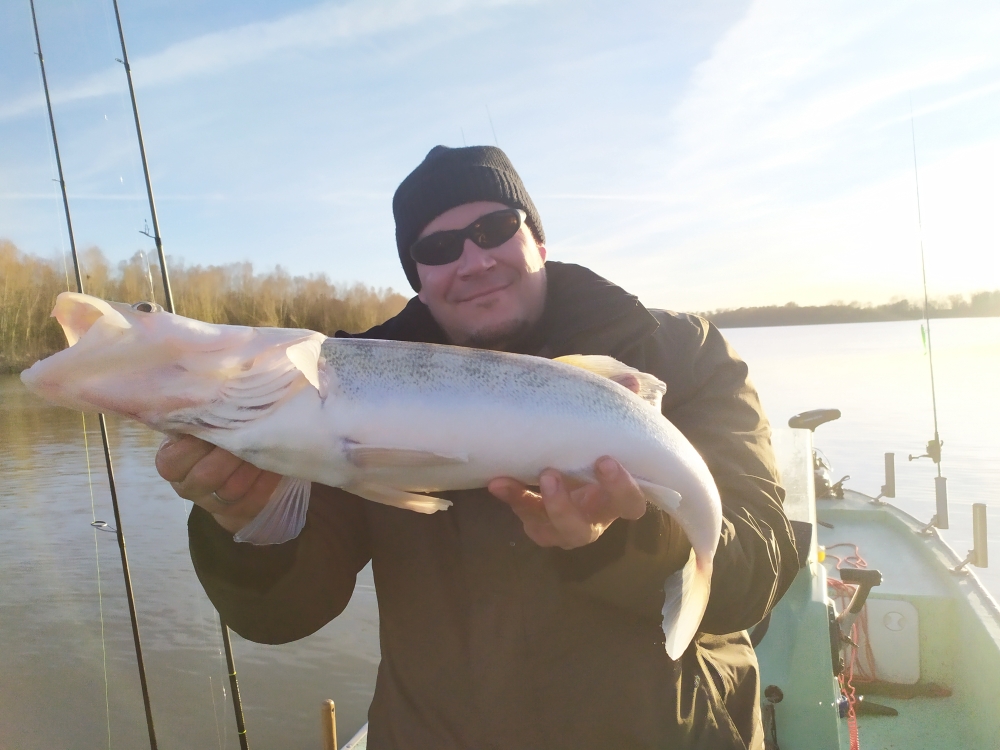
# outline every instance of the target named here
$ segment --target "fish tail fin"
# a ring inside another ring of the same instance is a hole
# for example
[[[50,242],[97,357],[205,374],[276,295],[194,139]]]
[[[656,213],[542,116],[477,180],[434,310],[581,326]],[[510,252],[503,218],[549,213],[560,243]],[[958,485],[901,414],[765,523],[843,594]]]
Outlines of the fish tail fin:
[[[693,549],[685,566],[668,577],[664,585],[665,599],[662,612],[663,616],[662,627],[665,637],[665,650],[671,659],[676,660],[680,658],[693,638],[700,624],[706,608],[709,596],[712,572],[712,566],[710,562],[706,565],[699,565]]]
[[[566,355],[553,360],[577,367],[613,381],[633,392],[660,411],[662,398],[666,391],[666,385],[653,375],[640,371],[608,356],[600,355]]]
[[[234,541],[260,545],[265,545],[282,543],[297,537],[305,523],[311,491],[311,481],[287,477],[282,477],[267,504],[250,523],[234,535]]]

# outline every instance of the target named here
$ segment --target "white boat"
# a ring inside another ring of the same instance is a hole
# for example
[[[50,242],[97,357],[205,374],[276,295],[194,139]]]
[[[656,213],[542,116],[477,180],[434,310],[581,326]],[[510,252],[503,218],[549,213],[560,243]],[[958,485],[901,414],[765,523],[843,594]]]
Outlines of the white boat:
[[[958,555],[939,535],[935,526],[917,519],[881,498],[846,489],[817,499],[814,484],[813,432],[808,429],[777,431],[774,439],[787,493],[785,508],[788,517],[808,535],[801,551],[805,563],[794,583],[772,612],[765,633],[756,632],[767,749],[828,750],[851,747],[852,722],[856,716],[857,745],[867,750],[960,748],[964,750],[1000,749],[1000,607],[969,567],[969,563],[987,565],[985,511],[976,525],[977,550],[968,557]],[[840,580],[853,575],[842,571],[856,567],[869,571],[874,585],[852,628]],[[887,476],[880,495],[895,497],[892,455],[887,454]]]

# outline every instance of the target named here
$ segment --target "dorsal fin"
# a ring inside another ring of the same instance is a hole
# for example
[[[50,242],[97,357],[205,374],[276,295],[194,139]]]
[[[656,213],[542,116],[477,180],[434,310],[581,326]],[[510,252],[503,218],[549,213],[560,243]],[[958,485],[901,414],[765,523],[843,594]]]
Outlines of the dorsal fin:
[[[611,380],[628,389],[657,409],[661,410],[661,401],[667,386],[655,376],[642,372],[611,357],[602,355],[567,355],[554,359],[556,361],[583,369]]]

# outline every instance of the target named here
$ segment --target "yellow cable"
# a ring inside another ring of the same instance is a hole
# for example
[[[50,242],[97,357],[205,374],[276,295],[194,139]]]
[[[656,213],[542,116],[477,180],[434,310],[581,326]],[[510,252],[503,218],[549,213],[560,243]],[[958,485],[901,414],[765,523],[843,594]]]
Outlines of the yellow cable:
[[[103,612],[103,602],[100,569],[98,529],[95,524],[94,531],[95,551],[101,632],[105,689],[106,715],[108,738],[108,748],[111,750],[112,744],[110,719],[109,684],[107,669],[107,656],[105,636],[105,626]],[[92,521],[96,524],[96,512],[91,468],[89,456],[89,446],[85,414],[81,413],[85,452],[92,511]]]

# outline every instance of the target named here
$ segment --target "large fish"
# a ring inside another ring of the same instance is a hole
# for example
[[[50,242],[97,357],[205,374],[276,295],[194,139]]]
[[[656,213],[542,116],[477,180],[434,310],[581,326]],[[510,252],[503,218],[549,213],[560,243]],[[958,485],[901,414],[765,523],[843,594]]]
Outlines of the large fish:
[[[451,504],[428,493],[480,487],[502,475],[535,485],[542,470],[550,467],[577,478],[593,480],[592,467],[600,456],[614,455],[637,481],[648,501],[677,520],[693,547],[686,566],[666,580],[663,627],[668,655],[677,659],[692,639],[707,605],[714,555],[721,528],[721,504],[713,478],[696,450],[659,411],[664,383],[607,357],[571,356],[559,360],[431,344],[326,337],[313,331],[208,324],[165,312],[152,303],[122,304],[74,293],[62,293],[53,309],[70,347],[35,364],[20,376],[29,389],[56,404],[84,411],[108,411],[126,415],[167,434],[192,434],[285,477],[266,508],[235,538],[264,545],[292,539],[302,529],[312,481],[342,488],[369,500],[429,514]]]

